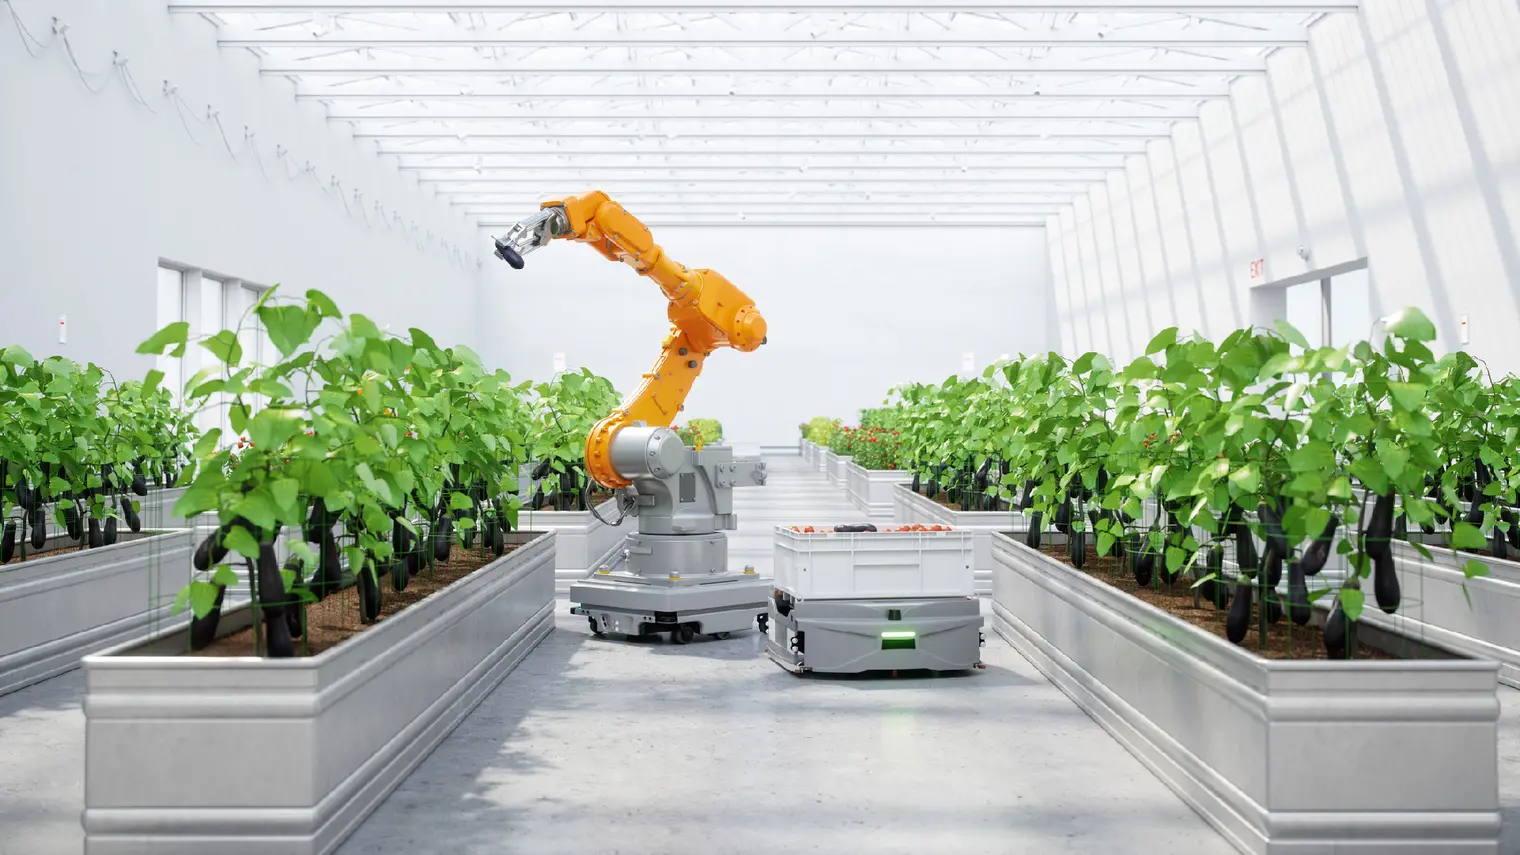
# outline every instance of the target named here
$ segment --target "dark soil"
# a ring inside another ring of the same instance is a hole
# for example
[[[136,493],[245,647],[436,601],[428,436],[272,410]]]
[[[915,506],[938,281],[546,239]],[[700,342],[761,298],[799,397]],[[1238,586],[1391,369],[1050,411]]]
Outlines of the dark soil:
[[[961,505],[957,502],[950,500],[949,494],[942,492],[934,496],[929,498],[933,501],[948,509],[956,511],[962,511]]]
[[[295,640],[297,657],[316,655],[380,623],[496,559],[494,553],[477,547],[468,550],[455,543],[448,561],[423,567],[419,574],[412,577],[404,591],[394,591],[388,575],[380,575],[381,609],[375,624],[364,624],[361,620],[358,585],[354,585],[329,596],[320,602],[306,607],[306,630],[304,638]],[[212,657],[250,657],[256,655],[252,627],[216,640],[204,650],[189,652],[185,655]],[[508,544],[504,554],[510,554],[518,545]]]
[[[1151,586],[1140,587],[1120,559],[1112,556],[1099,557],[1090,545],[1082,572],[1224,640],[1227,610],[1217,609],[1205,600],[1194,606],[1194,592],[1187,577],[1181,576],[1170,586],[1165,583],[1160,572],[1154,573]],[[1258,605],[1253,605],[1251,629],[1240,647],[1267,659],[1328,660],[1321,629],[1312,624],[1298,627],[1285,615],[1277,624],[1268,624],[1265,646],[1258,639]],[[1403,658],[1360,643],[1355,659],[1394,659]],[[1066,545],[1041,545],[1041,551],[1070,566]]]
[[[75,552],[84,549],[84,544],[56,548],[44,551],[32,551],[29,547],[24,557],[21,556],[18,544],[17,553],[7,565],[12,565],[43,558]]]

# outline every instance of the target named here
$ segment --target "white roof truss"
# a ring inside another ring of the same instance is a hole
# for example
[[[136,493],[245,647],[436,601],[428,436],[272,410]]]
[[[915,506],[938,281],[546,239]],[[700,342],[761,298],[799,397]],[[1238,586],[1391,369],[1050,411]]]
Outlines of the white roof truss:
[[[1195,119],[1203,102],[1226,97],[1235,79],[1263,73],[1272,51],[1302,47],[1319,16],[1355,11],[1357,0],[1002,0],[574,0],[554,5],[510,0],[169,0],[172,12],[203,15],[217,24],[222,47],[257,53],[263,75],[291,79],[297,99],[324,103],[329,117],[468,216],[492,228],[527,215],[542,199],[599,188],[614,194],[652,224],[1038,224],[1180,122]]]

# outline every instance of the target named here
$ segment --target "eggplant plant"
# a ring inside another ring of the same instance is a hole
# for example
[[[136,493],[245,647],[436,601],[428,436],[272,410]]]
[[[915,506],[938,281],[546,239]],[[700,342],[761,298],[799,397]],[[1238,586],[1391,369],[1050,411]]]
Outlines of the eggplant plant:
[[[620,397],[609,380],[583,368],[576,372],[568,372],[533,387],[537,397],[532,409],[537,426],[536,436],[529,447],[529,458],[535,462],[530,474],[533,489],[527,502],[529,509],[584,510],[588,507],[587,495],[592,487],[585,468],[584,451],[587,438],[594,425],[620,405]]]
[[[1422,313],[1409,308],[1385,319],[1383,341],[1346,348],[1313,348],[1292,325],[1238,330],[1217,343],[1165,329],[1151,341],[1144,354],[1117,372],[1101,354],[1086,354],[1070,364],[1056,354],[1020,359],[998,369],[1005,384],[969,395],[956,377],[937,387],[911,384],[897,389],[908,455],[934,487],[963,481],[963,461],[998,458],[997,491],[1032,513],[1026,544],[1038,547],[1046,519],[1069,539],[1073,563],[1081,567],[1089,529],[1098,554],[1122,556],[1139,585],[1170,584],[1186,573],[1199,601],[1227,610],[1226,635],[1232,642],[1265,644],[1269,626],[1288,618],[1295,626],[1309,623],[1314,600],[1331,597],[1324,644],[1332,658],[1356,655],[1355,627],[1368,601],[1392,614],[1402,602],[1390,542],[1403,533],[1450,523],[1450,546],[1498,556],[1520,543],[1514,455],[1520,433],[1520,380],[1486,378],[1478,365],[1461,353],[1436,360],[1429,348],[1435,328]],[[1468,579],[1488,572],[1482,560],[1468,559],[1462,569]],[[1337,556],[1336,574],[1323,573]]]
[[[216,511],[220,526],[196,548],[193,580],[179,592],[175,609],[192,609],[192,648],[212,642],[226,589],[239,580],[228,559],[245,564],[258,618],[254,623],[257,648],[273,657],[290,656],[304,627],[304,606],[351,585],[358,585],[361,621],[375,621],[381,608],[381,576],[399,590],[427,563],[446,560],[464,534],[484,531],[486,544],[500,553],[506,531],[514,524],[513,479],[531,423],[522,400],[525,386],[513,386],[504,372],[484,372],[477,357],[464,348],[442,348],[421,330],[411,329],[407,338],[388,335],[362,314],[344,316],[324,293],[309,290],[302,300],[286,301],[270,288],[238,325],[198,341],[217,361],[186,383],[185,400],[204,407],[224,395],[232,434],[224,441],[216,428],[197,439],[181,482],[187,486],[173,512],[186,517]],[[256,314],[280,354],[270,365],[244,363],[238,332]],[[188,343],[188,326],[171,324],[142,345],[140,352],[182,354]],[[279,567],[275,548],[288,529],[295,535],[284,543],[291,558]]]
[[[110,399],[103,395],[108,374],[93,364],[82,366],[60,356],[37,360],[20,347],[7,347],[0,355],[5,380],[0,386],[0,402],[7,416],[0,436],[0,505],[3,509],[3,538],[0,542],[0,559],[24,558],[28,547],[40,551],[47,543],[48,504],[52,506],[53,518],[71,539],[88,548],[114,544],[125,507],[128,521],[136,529],[136,508],[122,498],[134,481],[131,464],[137,449],[124,427],[127,414],[109,408]]]

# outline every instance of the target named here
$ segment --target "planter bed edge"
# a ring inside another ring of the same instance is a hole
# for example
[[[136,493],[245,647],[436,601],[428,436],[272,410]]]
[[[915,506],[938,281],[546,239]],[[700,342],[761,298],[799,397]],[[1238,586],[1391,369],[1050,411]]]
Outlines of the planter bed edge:
[[[87,655],[139,639],[167,620],[183,625],[188,619],[170,618],[169,611],[179,585],[186,574],[193,545],[189,529],[171,529],[125,535],[113,545],[38,558],[0,568],[0,696],[75,669]],[[50,538],[44,549],[68,547],[75,543],[66,534]]]
[[[1479,660],[1315,662],[1267,661],[1000,534],[992,536],[997,567],[992,608],[994,629],[1242,852],[1252,853],[1391,852],[1497,853],[1499,826],[1497,767],[1497,662]],[[1384,753],[1365,747],[1348,757],[1328,753],[1347,746],[1390,746]],[[1313,774],[1302,773],[1305,762],[1313,762]],[[1459,770],[1460,777],[1432,770]]]
[[[969,528],[973,530],[973,562],[977,595],[988,595],[992,593],[994,566],[992,554],[992,532],[1027,531],[1028,524],[1023,514],[1017,511],[968,512],[952,510],[911,490],[907,483],[893,486],[893,521],[900,524],[913,523],[948,525],[955,528]],[[1056,536],[1056,532],[1046,532],[1046,538]]]
[[[82,819],[90,855],[125,853],[311,854],[331,852],[552,629],[554,532],[518,532],[522,545],[423,600],[315,656],[283,660],[126,654],[142,641],[87,658],[85,810]],[[215,749],[216,762],[197,762],[198,755],[173,748],[190,742]],[[223,621],[234,627],[247,608],[224,614]],[[155,638],[162,643],[175,634],[166,631]]]

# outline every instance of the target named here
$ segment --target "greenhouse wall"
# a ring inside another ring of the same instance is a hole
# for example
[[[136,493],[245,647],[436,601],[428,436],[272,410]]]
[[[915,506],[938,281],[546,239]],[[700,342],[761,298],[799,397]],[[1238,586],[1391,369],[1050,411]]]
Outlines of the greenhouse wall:
[[[419,325],[443,342],[465,341],[475,333],[473,313],[478,271],[472,229],[362,140],[356,140],[315,101],[297,101],[288,79],[260,74],[258,57],[249,50],[218,47],[215,27],[201,16],[169,14],[165,2],[43,1],[13,7],[34,41],[24,42],[10,19],[0,29],[0,115],[9,117],[0,144],[0,198],[26,201],[0,213],[0,342],[101,364],[124,377],[138,377],[155,363],[132,353],[164,320],[187,319],[200,330],[199,277],[260,288],[281,282],[285,290],[324,289],[343,307],[399,329]],[[160,306],[160,265],[188,270],[189,299],[164,289],[169,305]],[[236,321],[240,288],[227,291],[226,318],[206,318],[213,331]],[[67,46],[54,31],[53,17],[66,26]],[[113,68],[113,50],[126,65]]]
[[[1238,327],[1286,317],[1315,339],[1338,345],[1375,335],[1375,319],[1410,304],[1422,308],[1438,326],[1440,349],[1465,348],[1498,372],[1520,370],[1520,350],[1512,344],[1520,322],[1520,115],[1510,106],[1520,102],[1520,6],[1487,1],[1383,0],[1363,4],[1359,15],[1329,16],[1312,27],[1309,48],[1281,48],[1269,58],[1267,74],[1238,78],[1228,101],[1205,103],[1199,121],[1184,121],[1050,222],[1049,235],[1061,349],[1073,353],[1094,349],[1125,357],[1141,353],[1154,331],[1175,325],[1217,338]]]
[[[1056,343],[1047,331],[1055,327],[1043,227],[946,227],[660,226],[652,220],[655,239],[680,263],[717,270],[756,300],[769,325],[769,344],[750,354],[721,350],[711,357],[686,403],[686,415],[720,419],[726,438],[739,443],[795,444],[798,424],[820,414],[853,421],[861,408],[881,405],[885,390],[905,381],[940,381],[961,371],[968,353],[977,372],[1004,354],[1041,352]],[[611,378],[621,393],[631,392],[654,362],[668,327],[664,300],[654,285],[611,263],[588,247],[553,245],[528,256],[521,272],[493,259],[483,282],[479,337],[486,362],[505,366],[518,379],[545,379],[555,373],[555,354],[562,354],[569,369],[583,364]],[[489,230],[483,230],[482,247],[490,246]]]

